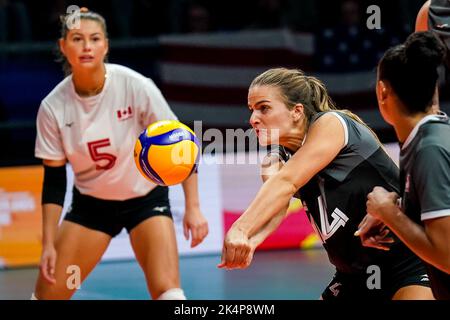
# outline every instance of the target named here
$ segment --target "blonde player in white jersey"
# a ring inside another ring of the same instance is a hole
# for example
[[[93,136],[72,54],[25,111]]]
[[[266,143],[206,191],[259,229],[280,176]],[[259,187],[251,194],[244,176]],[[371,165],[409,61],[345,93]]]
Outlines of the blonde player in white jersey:
[[[149,291],[153,299],[186,299],[180,285],[177,247],[167,188],[153,185],[143,178],[135,167],[133,156],[134,143],[140,132],[153,121],[176,118],[161,93],[152,81],[126,67],[104,63],[108,50],[106,24],[102,16],[82,7],[78,26],[70,29],[73,16],[63,16],[62,21],[62,34],[59,44],[65,62],[71,73],[42,101],[37,118],[36,157],[42,158],[45,167],[42,199],[43,209],[43,248],[39,273],[33,298],[40,299],[70,299],[75,291],[66,285],[68,275],[68,266],[78,266],[81,273],[81,280],[85,279],[100,260],[112,238],[126,227],[136,257],[145,274]],[[208,232],[208,225],[199,208],[197,174],[194,174],[183,183],[185,197],[184,236],[191,239],[192,248],[202,242]],[[58,224],[62,210],[66,185],[65,165],[68,161],[72,165],[75,178],[72,205],[60,226]]]

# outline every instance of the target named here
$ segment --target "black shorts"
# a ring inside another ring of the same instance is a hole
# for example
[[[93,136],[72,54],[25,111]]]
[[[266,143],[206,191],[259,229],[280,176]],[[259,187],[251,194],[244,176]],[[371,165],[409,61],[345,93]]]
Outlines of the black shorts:
[[[135,227],[143,221],[151,217],[162,215],[172,218],[168,195],[168,187],[157,186],[157,187],[144,196],[121,201],[115,200],[105,200],[82,194],[75,188],[73,190],[73,197],[72,204],[64,218],[64,220],[73,222],[94,230],[100,231],[114,237],[121,232],[123,228],[127,228],[128,234]]]
[[[411,254],[407,254],[398,257],[389,263],[380,265],[378,271],[373,267],[367,270],[367,273],[361,274],[347,274],[337,271],[332,280],[322,294],[323,300],[364,300],[368,299],[385,300],[390,300],[400,288],[412,285],[431,287],[430,282],[428,277],[426,268],[419,258]],[[375,277],[379,276],[379,282]]]

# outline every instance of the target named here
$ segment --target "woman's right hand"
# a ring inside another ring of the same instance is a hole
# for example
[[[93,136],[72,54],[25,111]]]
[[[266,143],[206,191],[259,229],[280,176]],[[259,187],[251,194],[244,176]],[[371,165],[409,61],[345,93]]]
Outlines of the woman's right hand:
[[[230,230],[228,231],[224,241],[221,262],[218,266],[220,268],[232,269],[241,268],[246,268],[249,264],[253,255],[254,249],[251,242],[247,236],[239,229],[232,226]]]
[[[56,249],[55,249],[54,245],[48,245],[43,247],[43,250],[41,256],[40,267],[40,271],[42,275],[45,280],[52,284],[56,284],[55,274],[55,270],[57,255]]]

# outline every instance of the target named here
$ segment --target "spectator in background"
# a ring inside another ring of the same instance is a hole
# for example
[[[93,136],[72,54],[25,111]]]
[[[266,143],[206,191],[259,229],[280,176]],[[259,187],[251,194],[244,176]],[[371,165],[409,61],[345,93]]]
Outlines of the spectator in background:
[[[341,15],[334,25],[320,29],[316,35],[316,63],[319,71],[326,72],[342,72],[370,70],[375,66],[387,48],[400,42],[402,37],[403,30],[400,30],[389,23],[382,24],[380,29],[369,29],[366,24],[367,17],[366,14],[366,6],[355,0],[345,0],[340,2],[339,11]],[[328,10],[334,9],[330,6],[321,9],[328,8]]]
[[[257,0],[255,7],[253,10],[254,14],[254,21],[247,27],[253,29],[275,29],[282,28],[287,26],[285,14],[284,9],[285,1],[281,0]]]
[[[188,7],[187,18],[187,31],[190,33],[201,33],[211,31],[211,18],[209,10],[204,6],[199,4],[193,3]]]
[[[354,28],[360,26],[362,18],[361,17],[361,10],[358,2],[353,0],[347,0],[342,3],[340,12],[341,14],[341,24],[349,28]]]
[[[209,8],[208,4],[201,1],[186,1],[180,6],[181,18],[181,23],[179,26],[179,31],[182,33],[203,33],[213,31],[213,24],[212,26],[213,19],[210,7]]]

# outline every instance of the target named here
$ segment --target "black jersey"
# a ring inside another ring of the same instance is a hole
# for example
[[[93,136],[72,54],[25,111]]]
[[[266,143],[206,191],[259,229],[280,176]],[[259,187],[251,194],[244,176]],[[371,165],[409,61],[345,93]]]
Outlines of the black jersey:
[[[405,213],[414,221],[419,224],[428,219],[450,216],[450,119],[445,115],[439,116],[428,116],[419,122],[402,147],[400,157],[402,206]],[[450,275],[443,272],[430,265],[426,265],[434,294],[437,299],[450,299]]]
[[[447,0],[431,0],[429,8],[428,19],[428,28],[441,38],[441,39],[445,44],[448,52],[450,48],[450,2]],[[447,53],[447,59],[446,63],[448,68],[450,68],[450,55]]]
[[[392,246],[390,252],[362,246],[360,238],[353,235],[366,214],[366,206],[367,196],[375,186],[381,186],[390,191],[399,192],[399,170],[367,127],[341,112],[333,112],[342,123],[345,129],[345,145],[334,160],[316,175],[298,191],[296,196],[301,199],[312,225],[321,238],[326,249],[331,263],[336,266],[337,271],[344,273],[359,274],[366,273],[368,266],[373,265],[382,266],[389,262],[390,258],[397,259],[397,263],[403,263],[403,258],[416,259],[410,250],[399,241]],[[288,151],[281,147],[280,155],[286,162],[290,156]],[[314,121],[325,113],[319,113],[311,120]]]

